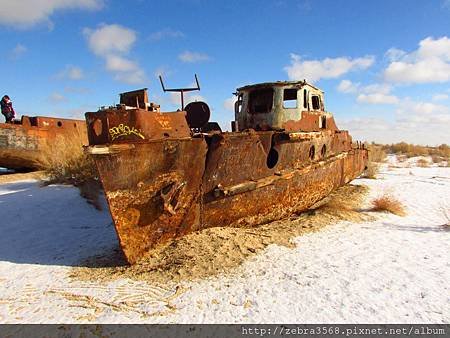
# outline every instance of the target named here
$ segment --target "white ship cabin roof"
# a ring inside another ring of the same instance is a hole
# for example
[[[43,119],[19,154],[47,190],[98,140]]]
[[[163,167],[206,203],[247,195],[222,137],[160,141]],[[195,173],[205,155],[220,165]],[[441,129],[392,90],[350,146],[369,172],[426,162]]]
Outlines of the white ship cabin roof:
[[[305,86],[320,92],[322,93],[324,92],[315,86],[309,83],[305,80],[301,81],[284,81],[268,82],[260,83],[249,85],[237,88],[237,92],[243,91],[266,88],[281,87],[296,87],[300,88]]]

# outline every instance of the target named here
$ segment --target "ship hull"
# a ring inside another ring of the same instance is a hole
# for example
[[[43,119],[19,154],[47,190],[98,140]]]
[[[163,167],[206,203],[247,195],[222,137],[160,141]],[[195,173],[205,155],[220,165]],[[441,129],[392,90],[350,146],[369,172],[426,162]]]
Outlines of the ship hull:
[[[367,150],[360,148],[352,148],[351,138],[346,131],[330,131],[302,133],[253,132],[226,133],[178,139],[154,140],[143,142],[91,146],[88,151],[94,156],[99,172],[121,247],[129,263],[134,264],[151,249],[174,238],[209,227],[226,226],[236,227],[253,226],[282,218],[305,210],[328,195],[331,191],[347,183],[362,173],[367,163]]]

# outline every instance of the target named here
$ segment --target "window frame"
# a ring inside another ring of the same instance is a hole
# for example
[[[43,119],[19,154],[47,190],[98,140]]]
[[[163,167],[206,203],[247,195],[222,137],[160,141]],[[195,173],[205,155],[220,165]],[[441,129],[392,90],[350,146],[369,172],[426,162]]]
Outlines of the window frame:
[[[248,97],[248,113],[252,115],[262,114],[266,114],[271,112],[274,106],[275,90],[271,87],[267,87],[269,88],[265,88],[255,89],[249,92]],[[265,111],[255,111],[251,109],[254,108],[253,101],[253,96],[254,96],[256,92],[265,92],[263,91],[269,92],[270,90],[271,94],[271,100],[269,109]]]
[[[298,109],[299,105],[298,98],[298,88],[283,88],[282,97],[282,105],[283,109]],[[294,99],[287,100],[285,99],[285,95],[286,91],[295,91],[295,103],[295,107],[285,106],[285,102],[290,102],[294,101]]]

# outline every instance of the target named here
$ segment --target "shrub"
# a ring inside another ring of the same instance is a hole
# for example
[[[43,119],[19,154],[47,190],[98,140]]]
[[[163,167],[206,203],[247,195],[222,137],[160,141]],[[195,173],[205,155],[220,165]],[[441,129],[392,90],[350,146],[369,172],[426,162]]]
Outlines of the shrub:
[[[378,174],[379,170],[378,166],[376,163],[372,162],[368,162],[367,168],[363,173],[361,177],[363,178],[376,179],[376,175]]]
[[[372,143],[373,144],[368,145],[369,155],[369,161],[374,162],[381,163],[379,162],[384,162],[387,156],[385,151],[383,148],[383,146]]]
[[[407,156],[402,154],[403,155],[397,155],[396,158],[397,156],[397,161],[401,163],[406,162],[407,158],[408,158]]]
[[[429,167],[429,163],[426,159],[422,158],[420,158],[419,160],[418,158],[417,165],[420,167],[424,168]]]
[[[449,146],[445,144],[441,144],[441,145],[435,148],[432,148],[433,150],[432,154],[435,154],[445,158],[450,158],[450,146]]]
[[[388,194],[386,194],[382,196],[375,199],[371,202],[372,206],[371,205],[370,211],[386,211],[400,216],[404,216],[406,213],[403,205],[399,200],[392,196]]]
[[[443,144],[437,147],[433,147],[410,144],[403,142],[394,144],[381,146],[383,149],[389,153],[398,154],[403,154],[408,157],[425,156],[429,156],[436,155],[441,157],[446,158],[450,156],[450,146]]]
[[[383,146],[374,143],[370,144],[366,144],[366,146],[368,150],[368,161],[367,168],[364,172],[362,176],[364,178],[376,179],[376,176],[379,171],[379,168],[377,163],[384,162],[386,158],[386,153],[384,149],[383,150]]]
[[[442,162],[443,160],[443,158],[441,156],[437,155],[432,155],[431,158],[433,163],[438,163],[438,164]]]

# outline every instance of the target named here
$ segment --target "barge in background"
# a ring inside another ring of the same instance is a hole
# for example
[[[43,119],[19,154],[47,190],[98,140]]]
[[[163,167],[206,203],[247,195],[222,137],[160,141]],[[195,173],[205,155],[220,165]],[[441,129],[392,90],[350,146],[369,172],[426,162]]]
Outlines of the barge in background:
[[[45,147],[50,143],[56,143],[66,138],[73,138],[75,134],[81,140],[87,143],[86,126],[85,121],[81,120],[67,119],[37,116],[36,117],[22,116],[21,120],[13,123],[0,123],[0,167],[19,170],[41,169],[43,165],[43,155],[45,151]]]

